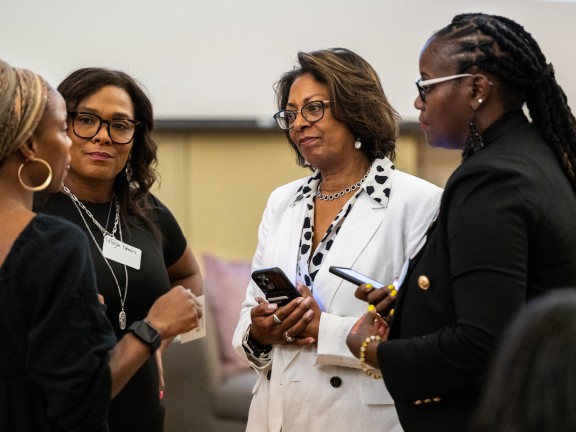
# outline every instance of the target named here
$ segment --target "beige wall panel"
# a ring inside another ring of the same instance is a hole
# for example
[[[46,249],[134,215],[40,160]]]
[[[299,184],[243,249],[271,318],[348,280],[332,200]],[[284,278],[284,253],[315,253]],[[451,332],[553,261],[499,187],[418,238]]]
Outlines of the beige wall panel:
[[[159,172],[161,176],[161,187],[155,192],[176,216],[194,252],[199,259],[203,253],[211,253],[227,259],[251,259],[257,244],[257,231],[268,196],[276,187],[307,175],[310,171],[296,166],[294,156],[284,137],[277,131],[161,133],[157,135],[159,146]],[[442,187],[460,160],[460,152],[432,149],[425,144],[419,134],[406,134],[399,139],[395,165],[401,170],[423,178]]]
[[[160,170],[163,180],[158,195],[173,211],[182,226],[194,252],[199,258],[205,251],[229,259],[251,259],[257,244],[257,230],[268,196],[276,187],[306,175],[309,171],[296,166],[293,154],[281,134],[272,132],[194,133],[189,135],[183,146],[180,135],[164,134],[159,135],[160,149]]]
[[[158,156],[159,164],[157,168],[159,175],[159,181],[156,185],[153,191],[170,209],[178,219],[180,225],[184,232],[188,232],[189,214],[189,210],[185,198],[189,193],[190,176],[186,168],[187,154],[189,151],[188,138],[188,134],[184,133],[171,133],[173,134],[160,135],[155,137],[159,145]]]
[[[413,175],[417,175],[419,169],[418,164],[418,150],[419,142],[417,138],[411,135],[407,135],[405,136],[400,136],[397,141],[396,157],[394,163],[396,167],[400,170]]]
[[[419,172],[419,176],[434,184],[444,188],[448,179],[451,174],[460,163],[461,159],[461,151],[457,150],[450,150],[430,147],[424,141],[418,146]]]

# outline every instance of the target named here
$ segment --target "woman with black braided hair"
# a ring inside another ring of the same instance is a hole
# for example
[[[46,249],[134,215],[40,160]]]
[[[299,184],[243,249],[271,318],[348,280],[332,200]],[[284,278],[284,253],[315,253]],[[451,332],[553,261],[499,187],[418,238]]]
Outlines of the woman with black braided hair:
[[[431,146],[463,150],[463,161],[448,181],[436,221],[428,231],[426,244],[406,265],[398,289],[359,287],[355,295],[375,305],[383,317],[394,307],[394,321],[386,331],[375,331],[375,315],[368,314],[359,320],[348,336],[348,346],[364,363],[379,367],[406,431],[466,431],[485,377],[487,365],[497,343],[509,323],[530,299],[551,289],[576,285],[576,122],[563,91],[556,81],[553,69],[532,37],[518,24],[506,18],[481,14],[457,15],[450,25],[434,34],[425,45],[420,57],[420,78],[415,106],[420,112],[420,124]],[[528,108],[531,121],[522,113],[524,104]]]

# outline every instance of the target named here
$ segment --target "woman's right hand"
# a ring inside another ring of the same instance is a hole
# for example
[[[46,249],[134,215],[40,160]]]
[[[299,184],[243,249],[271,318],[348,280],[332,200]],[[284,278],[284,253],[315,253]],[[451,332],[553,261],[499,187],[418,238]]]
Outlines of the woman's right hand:
[[[316,341],[309,338],[297,338],[296,336],[305,329],[314,316],[314,312],[310,308],[312,301],[312,297],[298,297],[279,309],[275,303],[269,303],[264,299],[257,297],[258,306],[251,309],[251,319],[250,336],[255,340],[262,345],[284,344],[289,343],[297,345],[307,345]],[[287,338],[293,339],[290,343]],[[288,337],[286,335],[289,330]]]
[[[150,309],[146,318],[160,334],[162,339],[172,338],[180,334],[191,330],[198,325],[198,321],[202,315],[202,310],[201,305],[194,295],[190,290],[180,286],[176,286],[156,300]]]

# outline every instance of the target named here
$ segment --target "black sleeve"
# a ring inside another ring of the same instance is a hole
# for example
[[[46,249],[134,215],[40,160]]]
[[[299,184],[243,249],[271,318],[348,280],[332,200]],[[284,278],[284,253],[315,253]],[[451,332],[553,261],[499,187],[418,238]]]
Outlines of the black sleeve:
[[[163,248],[164,260],[166,268],[170,267],[172,265],[182,256],[186,249],[187,241],[179,225],[171,211],[157,198],[151,194],[151,199],[157,216],[156,221],[163,237]]]
[[[26,364],[29,375],[43,390],[47,403],[47,416],[68,431],[106,430],[106,422],[111,392],[111,381],[108,352],[116,342],[112,328],[98,301],[93,267],[86,238],[79,228],[71,224],[58,222],[58,227],[50,235],[40,229],[26,266],[28,270],[24,286],[29,286],[31,326]]]

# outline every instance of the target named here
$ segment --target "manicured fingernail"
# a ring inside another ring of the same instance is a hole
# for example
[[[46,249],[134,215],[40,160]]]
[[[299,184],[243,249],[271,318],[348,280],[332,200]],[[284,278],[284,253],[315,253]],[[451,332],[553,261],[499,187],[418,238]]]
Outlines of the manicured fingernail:
[[[374,314],[376,313],[376,309],[374,305],[373,304],[369,304],[367,308],[368,312]]]
[[[388,315],[389,319],[390,318],[394,315],[394,311],[396,310],[392,309],[391,309]]]
[[[390,292],[390,296],[393,298],[396,297],[396,296],[398,292],[398,291],[394,289]]]
[[[277,310],[278,306],[276,303],[268,303],[267,308],[269,310]]]
[[[159,400],[163,400],[164,395],[164,391],[162,390],[160,390],[159,393]]]
[[[303,305],[310,306],[312,302],[312,297],[306,297],[303,303],[305,304]]]
[[[303,297],[298,297],[296,301],[297,301],[298,304],[300,304],[306,299]]]
[[[313,312],[312,310],[308,310],[305,314],[305,318],[310,319],[312,318],[314,313]]]
[[[373,289],[373,285],[371,284],[366,284],[365,286],[368,291],[372,290]]]

